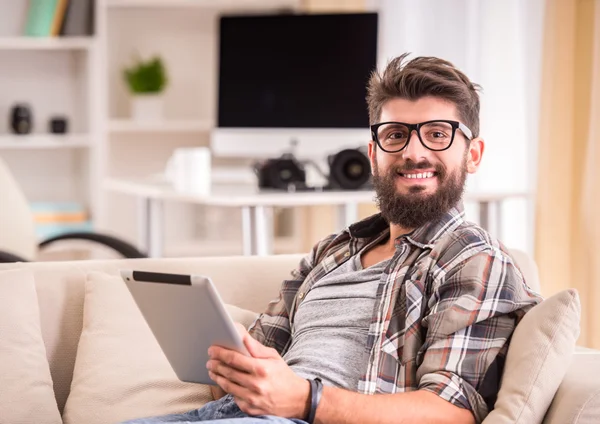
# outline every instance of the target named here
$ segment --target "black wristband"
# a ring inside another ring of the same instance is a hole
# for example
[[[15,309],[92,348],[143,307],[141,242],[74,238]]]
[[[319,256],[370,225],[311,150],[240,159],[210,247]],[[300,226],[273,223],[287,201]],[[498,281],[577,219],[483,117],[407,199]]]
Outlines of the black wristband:
[[[317,378],[309,380],[310,386],[311,405],[307,420],[308,424],[313,424],[316,415],[316,411],[320,401],[322,394],[323,387],[322,382],[320,378]]]

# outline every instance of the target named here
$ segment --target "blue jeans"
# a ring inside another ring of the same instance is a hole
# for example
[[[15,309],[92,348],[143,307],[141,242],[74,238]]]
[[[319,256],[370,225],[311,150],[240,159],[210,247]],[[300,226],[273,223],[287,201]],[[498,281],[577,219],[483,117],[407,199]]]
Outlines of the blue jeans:
[[[217,422],[220,424],[306,424],[305,421],[298,419],[289,419],[273,416],[260,416],[252,417],[240,410],[231,395],[226,395],[225,397],[207,404],[202,408],[181,414],[176,414],[159,417],[136,419],[122,424],[136,424],[183,423],[204,422]]]

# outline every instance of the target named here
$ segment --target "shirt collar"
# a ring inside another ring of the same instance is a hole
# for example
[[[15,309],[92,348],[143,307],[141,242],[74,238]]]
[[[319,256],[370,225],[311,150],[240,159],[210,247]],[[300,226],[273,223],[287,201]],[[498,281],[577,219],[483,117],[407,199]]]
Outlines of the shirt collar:
[[[436,221],[429,222],[396,240],[396,244],[401,243],[401,239],[405,238],[411,243],[421,248],[427,248],[431,249],[436,242],[444,235],[455,230],[459,226],[464,223],[464,208],[461,201],[456,206],[452,208]],[[389,224],[380,213],[378,213],[351,225],[348,229],[351,238],[373,238],[381,235],[385,231],[389,231]]]

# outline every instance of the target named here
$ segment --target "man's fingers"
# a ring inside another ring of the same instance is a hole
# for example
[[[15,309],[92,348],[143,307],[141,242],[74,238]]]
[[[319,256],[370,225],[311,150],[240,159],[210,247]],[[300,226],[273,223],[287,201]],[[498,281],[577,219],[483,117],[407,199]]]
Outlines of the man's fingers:
[[[234,381],[231,380],[222,375],[215,372],[209,371],[209,377],[219,386],[226,392],[234,396],[244,399],[248,399],[253,394],[250,390]]]
[[[262,389],[260,383],[260,379],[264,376],[265,372],[261,367],[257,373],[251,374],[239,371],[224,364],[217,361],[209,361],[210,367],[208,371],[220,376],[234,383],[245,388],[253,393],[262,394]]]
[[[209,351],[210,357],[215,360],[219,361],[228,365],[231,367],[247,373],[252,373],[255,366],[254,362],[256,361],[254,358],[244,355],[232,350],[216,347],[211,347]]]

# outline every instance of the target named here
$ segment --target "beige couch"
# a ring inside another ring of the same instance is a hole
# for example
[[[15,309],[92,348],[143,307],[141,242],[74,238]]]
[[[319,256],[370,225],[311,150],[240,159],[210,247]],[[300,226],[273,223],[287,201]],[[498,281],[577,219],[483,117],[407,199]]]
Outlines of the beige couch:
[[[41,317],[41,327],[53,381],[56,400],[61,413],[69,395],[78,344],[82,328],[86,272],[101,271],[115,275],[123,268],[182,273],[202,273],[211,276],[225,302],[255,311],[262,311],[269,301],[276,297],[282,280],[288,278],[290,270],[294,268],[300,258],[297,254],[284,256],[185,259],[146,259],[99,261],[55,262],[0,265],[0,271],[8,269],[25,268],[33,270]],[[578,351],[555,397],[544,423],[560,424],[575,423],[600,423],[600,355],[595,351]],[[536,267],[523,256],[518,260],[531,286],[536,289],[538,285]]]

